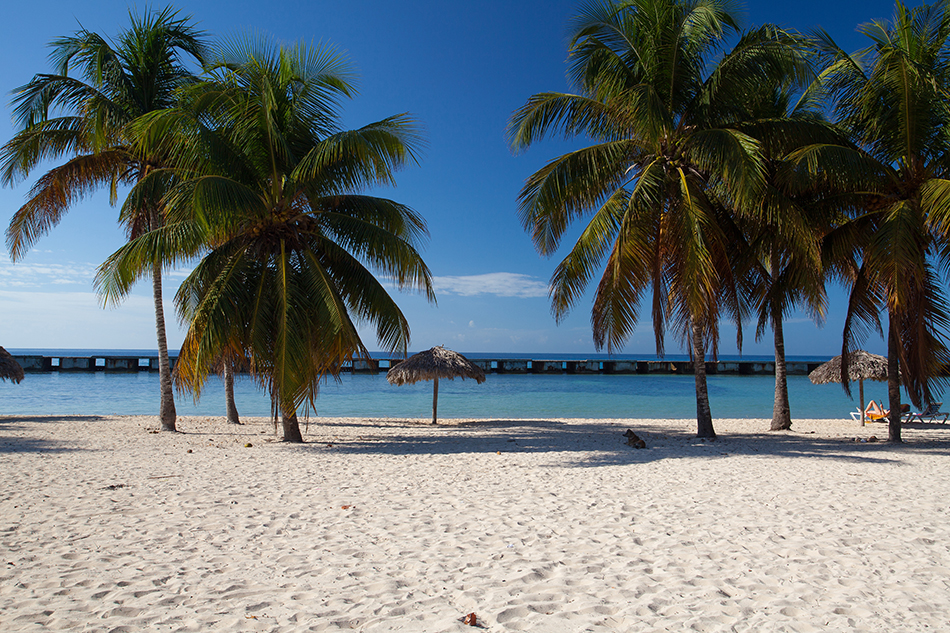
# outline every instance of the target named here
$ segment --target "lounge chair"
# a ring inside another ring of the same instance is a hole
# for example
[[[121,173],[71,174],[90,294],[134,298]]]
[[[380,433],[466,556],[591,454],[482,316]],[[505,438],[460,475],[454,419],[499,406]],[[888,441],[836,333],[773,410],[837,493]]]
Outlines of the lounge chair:
[[[910,420],[920,422],[928,421],[929,422],[934,422],[937,418],[942,416],[941,423],[945,423],[950,415],[950,413],[938,411],[942,406],[943,402],[934,402],[928,403],[927,407],[922,412],[912,414]]]
[[[910,405],[903,404],[901,405],[902,415],[902,422],[905,423],[911,422],[917,414],[910,409]]]

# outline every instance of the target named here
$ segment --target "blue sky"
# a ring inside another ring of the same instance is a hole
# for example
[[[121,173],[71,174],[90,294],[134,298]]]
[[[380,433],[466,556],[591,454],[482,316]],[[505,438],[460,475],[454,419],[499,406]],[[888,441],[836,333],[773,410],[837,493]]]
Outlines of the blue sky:
[[[359,95],[345,106],[345,125],[353,128],[396,113],[409,112],[424,126],[428,145],[421,164],[397,174],[398,187],[381,193],[416,209],[426,218],[431,236],[422,253],[434,276],[439,305],[428,305],[420,296],[393,292],[411,323],[413,351],[441,344],[465,352],[593,353],[589,296],[558,326],[550,314],[546,285],[558,258],[540,258],[517,220],[517,196],[526,177],[571,146],[562,141],[543,142],[517,157],[509,151],[504,134],[508,118],[532,93],[569,89],[565,77],[567,25],[579,5],[573,0],[515,0],[460,3],[430,0],[329,2],[210,1],[174,3],[213,37],[257,33],[285,42],[329,42],[346,53],[359,72]],[[16,264],[0,254],[0,344],[8,348],[155,348],[154,323],[149,283],[142,283],[119,308],[101,309],[91,286],[96,267],[125,241],[105,194],[77,204],[62,223],[38,241],[33,252]],[[82,27],[111,36],[127,24],[130,5],[141,10],[147,5],[108,0],[78,1],[37,0],[4,4],[0,34],[0,90],[3,94],[0,137],[5,143],[13,134],[9,93],[37,73],[49,71],[47,42]],[[756,1],[745,3],[745,26],[772,22],[803,31],[819,26],[830,32],[846,50],[855,50],[866,44],[854,30],[861,22],[892,17],[893,2],[877,0],[858,3],[801,0],[787,3]],[[802,314],[793,316],[785,326],[788,355],[832,355],[838,353],[845,300],[841,291],[831,287],[829,313],[822,329]],[[185,335],[175,318],[171,298],[187,270],[169,271],[165,286],[169,344],[176,349]],[[5,228],[31,186],[33,179],[14,189],[0,189],[0,226]],[[652,355],[654,344],[648,313],[622,353]],[[745,329],[744,354],[771,354],[771,333],[756,344],[753,323]],[[734,327],[723,323],[720,354],[736,354]],[[881,354],[885,347],[875,334],[865,347]],[[668,353],[681,352],[678,340],[667,340]],[[364,339],[370,349],[378,348],[369,330]]]

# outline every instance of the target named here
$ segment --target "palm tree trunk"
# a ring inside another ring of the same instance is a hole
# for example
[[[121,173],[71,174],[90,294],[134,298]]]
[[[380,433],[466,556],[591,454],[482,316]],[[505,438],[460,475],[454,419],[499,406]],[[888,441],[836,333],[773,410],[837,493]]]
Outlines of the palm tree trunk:
[[[234,373],[233,364],[226,358],[223,363],[223,374],[226,397],[227,422],[233,424],[241,424],[234,397]]]
[[[865,399],[865,394],[863,384],[863,378],[859,378],[859,391],[860,405],[861,415],[860,420],[862,429],[866,424]]]
[[[694,369],[697,406],[697,437],[715,439],[716,435],[713,427],[707,387],[702,327],[694,320],[691,325],[692,335],[692,353]]]
[[[168,354],[162,294],[162,276],[160,264],[153,264],[152,269],[153,295],[155,311],[157,341],[159,360],[160,390],[160,419],[162,431],[175,432],[177,415],[175,406],[170,364]]]
[[[775,393],[773,409],[773,417],[770,430],[774,431],[781,430],[787,430],[791,428],[790,408],[788,396],[787,377],[787,367],[785,355],[783,325],[782,314],[773,312],[772,320],[775,352]]]
[[[296,412],[292,405],[281,405],[281,412],[283,436],[282,441],[296,443],[303,443],[302,435],[299,426]]]
[[[899,349],[894,316],[889,309],[888,314],[888,387],[889,405],[888,442],[901,443],[901,426],[899,364]]]

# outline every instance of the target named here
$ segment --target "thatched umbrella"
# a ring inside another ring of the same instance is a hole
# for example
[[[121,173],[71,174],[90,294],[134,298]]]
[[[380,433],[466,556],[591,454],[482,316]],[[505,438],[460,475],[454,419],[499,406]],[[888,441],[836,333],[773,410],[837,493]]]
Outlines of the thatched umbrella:
[[[22,368],[9,352],[0,346],[0,380],[5,380],[9,379],[15,383],[22,381],[24,377],[24,373]]]
[[[861,421],[862,427],[865,423],[864,389],[863,380],[888,381],[888,361],[886,357],[870,353],[863,350],[857,350],[849,354],[848,375],[849,380],[857,379],[859,383]],[[809,375],[810,380],[815,384],[841,383],[841,356],[839,355],[815,369]]]
[[[475,379],[479,384],[485,381],[485,375],[483,370],[458,353],[438,346],[423,352],[418,353],[392,367],[387,373],[387,380],[394,385],[412,384],[420,380],[434,380],[433,409],[433,424],[437,423],[437,407],[439,378],[453,379],[457,377]]]

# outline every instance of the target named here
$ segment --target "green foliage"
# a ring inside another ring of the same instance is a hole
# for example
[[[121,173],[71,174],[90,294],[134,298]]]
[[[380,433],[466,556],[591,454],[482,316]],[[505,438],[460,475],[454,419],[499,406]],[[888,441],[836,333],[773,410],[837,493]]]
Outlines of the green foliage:
[[[592,217],[578,241],[552,277],[552,309],[558,319],[572,308],[599,267],[605,270],[595,296],[593,317],[595,343],[612,351],[620,348],[636,326],[639,303],[648,289],[653,291],[653,323],[661,353],[666,322],[673,318],[684,336],[687,323],[698,322],[708,334],[705,342],[715,350],[719,316],[723,308],[739,322],[743,311],[728,253],[738,232],[725,208],[750,207],[763,195],[768,169],[762,131],[768,130],[777,138],[794,134],[795,128],[758,120],[749,105],[764,85],[796,85],[810,78],[802,39],[770,26],[743,33],[733,50],[722,52],[724,37],[739,30],[731,5],[715,1],[642,0],[627,2],[595,2],[584,6],[574,24],[568,71],[578,94],[543,93],[530,98],[512,117],[508,133],[512,147],[519,151],[553,133],[592,139],[596,144],[555,159],[529,179],[520,196],[520,217],[540,254],[553,255],[570,223],[592,213]]]
[[[167,225],[130,242],[101,268],[96,284],[110,300],[122,296],[153,261],[172,263],[200,254],[204,254],[175,297],[179,315],[189,328],[179,359],[177,380],[197,395],[223,355],[247,358],[252,373],[272,395],[278,414],[290,419],[299,406],[314,406],[320,379],[339,372],[342,362],[368,354],[356,328],[359,323],[371,323],[383,348],[405,354],[409,340],[409,325],[373,269],[401,288],[415,288],[434,301],[430,274],[416,248],[427,235],[424,219],[408,207],[390,200],[361,194],[362,189],[393,183],[395,170],[416,161],[421,147],[420,133],[410,117],[400,114],[352,131],[339,129],[340,101],[354,93],[349,64],[330,47],[282,47],[251,39],[234,41],[216,53],[205,79],[183,90],[179,106],[144,116],[135,122],[135,148],[170,156],[175,183],[163,199],[167,209]]]
[[[833,157],[831,178],[857,192],[854,219],[827,237],[831,261],[842,261],[850,246],[859,264],[835,269],[836,274],[852,282],[849,311],[844,330],[843,352],[854,350],[869,330],[880,330],[879,311],[886,310],[891,337],[896,337],[902,384],[917,407],[933,398],[933,385],[942,382],[938,376],[950,359],[944,335],[950,316],[944,287],[937,271],[950,269],[950,198],[946,182],[950,176],[950,135],[946,134],[950,115],[950,3],[943,0],[911,9],[898,2],[893,21],[868,22],[858,29],[871,40],[868,48],[849,56],[824,32],[815,35],[824,69],[819,77],[840,125],[851,134],[858,148],[816,146],[802,150],[794,159],[814,173],[820,168],[816,157]]]
[[[533,96],[510,118],[509,137],[512,148],[519,151],[552,134],[591,139],[595,144],[557,158],[529,178],[520,195],[519,217],[541,255],[554,255],[568,226],[590,215],[586,228],[552,275],[552,310],[558,320],[573,308],[598,270],[603,270],[594,298],[592,321],[595,346],[612,352],[621,348],[637,326],[640,302],[652,292],[652,317],[658,353],[662,353],[667,324],[692,347],[696,341],[716,352],[720,317],[727,315],[737,323],[741,345],[741,320],[746,312],[750,270],[736,255],[746,248],[736,210],[758,209],[775,173],[769,159],[811,137],[801,121],[817,118],[815,96],[804,96],[796,106],[801,112],[800,120],[790,121],[785,111],[764,113],[761,106],[790,86],[802,86],[812,80],[804,39],[769,25],[742,34],[731,51],[722,50],[726,37],[739,32],[735,11],[729,3],[716,0],[607,0],[585,4],[574,23],[568,70],[578,94],[543,93]],[[707,409],[697,384],[699,409]],[[808,125],[831,133],[820,122]]]
[[[129,126],[138,116],[172,106],[176,90],[192,79],[184,63],[184,55],[201,62],[205,51],[201,33],[170,9],[142,16],[130,14],[131,27],[121,32],[114,45],[100,35],[83,29],[74,35],[54,40],[50,57],[54,65],[54,74],[38,74],[27,84],[13,91],[14,120],[20,131],[0,149],[0,178],[5,185],[13,185],[28,177],[40,163],[67,158],[65,163],[48,171],[30,190],[27,203],[14,214],[6,236],[12,259],[21,259],[40,236],[57,224],[72,205],[103,186],[108,186],[115,204],[117,185],[134,183],[163,161],[160,155],[146,155],[130,148]],[[124,217],[125,223],[133,233],[140,229],[147,206],[140,197],[137,207],[138,218]]]
[[[118,186],[147,181],[123,206],[120,220],[131,238],[162,225],[161,197],[172,181],[167,177],[151,179],[150,174],[165,165],[165,155],[132,147],[131,126],[138,117],[173,106],[178,90],[194,79],[186,66],[187,57],[201,63],[205,52],[201,33],[171,9],[141,15],[130,14],[131,26],[121,32],[114,43],[86,29],[53,42],[51,57],[55,68],[52,74],[38,74],[27,84],[14,91],[14,119],[20,131],[0,149],[0,179],[7,186],[27,178],[43,161],[67,160],[40,177],[28,195],[28,200],[14,215],[5,235],[13,261],[22,259],[37,240],[59,222],[70,207],[100,187],[109,187],[111,204],[118,202]],[[176,417],[161,298],[161,269],[153,266],[151,273],[156,313],[156,333],[160,361],[161,417],[162,429],[174,431]]]

